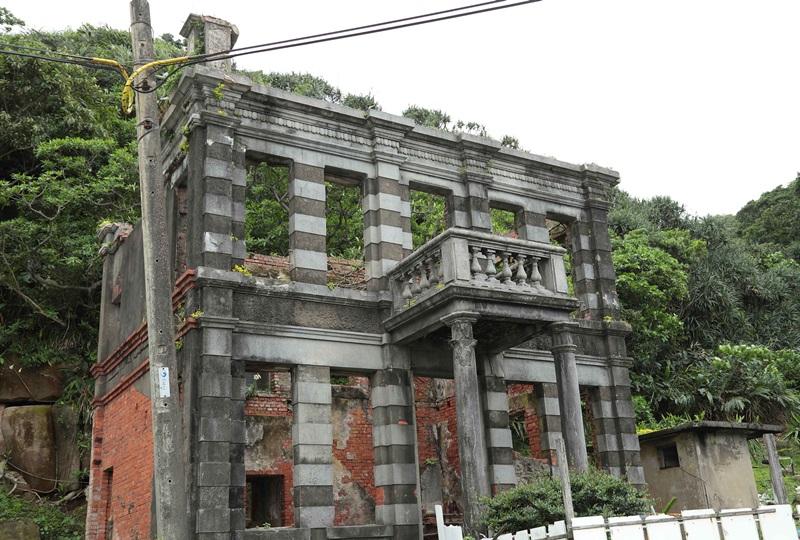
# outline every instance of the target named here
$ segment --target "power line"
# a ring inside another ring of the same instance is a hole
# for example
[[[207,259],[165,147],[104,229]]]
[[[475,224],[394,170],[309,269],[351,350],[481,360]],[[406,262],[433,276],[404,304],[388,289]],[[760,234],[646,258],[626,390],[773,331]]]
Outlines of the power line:
[[[173,69],[152,88],[145,89],[138,87],[133,87],[137,92],[146,93],[155,91],[177,72],[186,67],[211,61],[224,60],[242,56],[291,48],[373,34],[448,20],[515,7],[540,1],[541,0],[525,0],[512,3],[503,3],[508,0],[492,0],[492,1],[409,17],[329,32],[298,38],[273,42],[220,52],[186,57],[187,61]],[[498,3],[503,5],[473,9],[475,8]],[[161,65],[157,71],[166,67]],[[404,24],[395,24],[400,22]]]
[[[132,106],[132,91],[143,93],[154,92],[179,71],[186,67],[206,62],[224,60],[247,55],[286,49],[368,35],[417,26],[506,9],[536,2],[541,0],[523,0],[511,3],[505,3],[509,0],[490,0],[479,3],[380,22],[290,39],[231,49],[217,53],[208,53],[156,61],[141,68],[129,75],[126,67],[114,60],[76,55],[12,44],[3,44],[19,51],[0,50],[0,54],[22,57],[99,69],[117,70],[126,80],[123,90],[123,109]],[[178,64],[151,88],[133,85],[134,80],[143,70],[150,69],[154,75],[168,66]],[[19,52],[24,49],[31,52]],[[60,58],[44,55],[56,55]]]
[[[319,38],[339,34],[346,32],[350,32],[383,26],[451,13],[480,7],[492,4],[507,2],[509,0],[491,0],[475,4],[412,16],[344,29],[316,34],[295,38],[244,47],[230,49],[224,53],[235,53],[259,48],[269,46],[281,45],[287,43]],[[189,56],[193,60],[206,57],[214,56],[221,53],[207,53],[205,54],[195,55]]]
[[[0,54],[15,56],[65,64],[79,65],[85,67],[102,69],[117,70],[109,65],[91,63],[91,57],[86,60],[80,60],[68,58],[55,58],[37,54],[6,50],[0,50]]]

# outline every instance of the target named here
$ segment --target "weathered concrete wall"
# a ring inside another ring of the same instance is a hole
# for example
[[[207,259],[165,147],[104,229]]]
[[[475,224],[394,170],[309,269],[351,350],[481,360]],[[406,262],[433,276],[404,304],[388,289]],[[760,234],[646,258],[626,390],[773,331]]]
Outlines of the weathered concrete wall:
[[[716,509],[729,508],[754,507],[758,505],[758,496],[747,439],[740,433],[722,431],[697,433],[696,445],[710,505],[709,506]]]
[[[87,540],[106,540],[107,527],[113,531],[113,538],[129,538],[133,540],[143,540],[151,537],[151,511],[153,463],[152,431],[148,377],[146,372],[133,385],[129,386],[103,407],[96,410],[94,417],[92,459],[86,536]]]
[[[677,498],[673,511],[686,509],[711,508],[718,510],[726,508],[753,507],[759,505],[747,439],[741,433],[721,432],[681,432],[663,439],[642,441],[641,456],[649,493],[657,500],[657,507],[666,505],[673,496]],[[663,469],[659,466],[658,448],[674,444],[677,448],[680,466]]]

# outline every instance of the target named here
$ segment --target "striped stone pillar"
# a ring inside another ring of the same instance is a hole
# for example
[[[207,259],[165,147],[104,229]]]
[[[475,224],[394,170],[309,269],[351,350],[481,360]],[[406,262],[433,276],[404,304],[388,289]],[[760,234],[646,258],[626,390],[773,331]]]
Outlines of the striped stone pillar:
[[[390,524],[394,526],[394,539],[419,539],[421,522],[418,496],[415,433],[413,418],[413,395],[407,371],[399,369],[386,369],[375,373],[372,380],[371,402],[373,414],[373,441],[375,461],[375,485],[378,491],[376,503],[376,519],[379,524]]]
[[[488,188],[493,179],[489,164],[492,156],[501,147],[499,142],[467,134],[460,134],[461,141],[463,168],[463,177],[466,188],[466,204],[463,210],[469,213],[469,226],[474,230],[486,232],[491,232],[491,223],[488,192]]]
[[[584,191],[586,202],[580,221],[573,225],[572,232],[573,269],[575,294],[582,303],[582,310],[587,317],[598,321],[608,316],[616,320],[619,316],[619,304],[616,288],[616,275],[613,267],[611,245],[608,229],[608,211],[610,204],[607,199],[607,187],[597,174],[590,171],[584,171]]]
[[[631,399],[630,387],[626,385],[595,387],[590,390],[590,399],[597,446],[596,453],[600,466],[615,476],[626,477],[629,482],[635,485],[644,485],[644,477],[639,454],[639,443],[636,431],[636,421]]]
[[[505,380],[501,376],[491,375],[483,376],[485,396],[484,405],[487,430],[488,455],[491,472],[491,489],[493,495],[515,486],[517,481],[514,465],[512,437],[508,405],[508,398]]]
[[[539,421],[540,446],[545,458],[547,458],[551,466],[557,466],[556,451],[556,437],[561,435],[561,420],[557,385],[553,383],[537,383],[533,385],[536,401],[536,410]]]
[[[324,181],[324,167],[295,162],[291,167],[288,192],[289,196],[289,244],[290,276],[293,281],[325,285],[327,281],[326,226],[326,193]]]
[[[231,356],[233,324],[222,318],[204,314],[199,331],[201,335],[198,381],[196,391],[197,413],[194,452],[196,492],[196,528],[197,538],[210,540],[243,528],[243,507],[240,494],[244,486],[244,468],[243,459],[237,460],[237,449],[232,441],[243,441],[244,432],[243,423],[236,423],[237,416],[233,406],[233,384]],[[230,300],[231,290],[207,288],[203,290],[203,296],[214,296],[217,303]]]
[[[244,192],[245,186],[244,149],[235,147],[235,130],[240,121],[205,112],[200,116],[204,126],[193,126],[190,138],[190,148],[189,183],[192,219],[189,232],[191,240],[190,266],[207,266],[230,271],[233,264],[239,264],[244,257],[243,226],[239,228],[234,227],[234,200],[240,200],[241,222],[244,218]],[[234,236],[237,231],[241,233],[240,237]]]
[[[293,379],[294,408],[292,434],[294,458],[293,475],[295,526],[300,528],[323,529],[334,524],[333,474],[333,439],[331,417],[332,393],[330,381],[330,369],[327,367],[302,365],[295,368]]]
[[[380,175],[376,178],[369,178],[364,181],[364,197],[363,201],[364,217],[364,256],[369,290],[380,290],[386,288],[386,274],[404,257],[404,250],[411,251],[409,190],[407,186],[402,186],[399,181],[399,169],[396,165],[379,163],[377,168]],[[407,232],[404,226],[404,208],[407,212]]]
[[[526,240],[550,243],[549,232],[546,223],[546,215],[535,211],[524,210],[520,213],[521,221],[521,225],[518,229],[521,237]]]
[[[468,195],[466,201],[466,207],[469,213],[470,221],[470,225],[473,230],[485,232],[491,232],[492,228],[491,223],[487,183],[482,180],[471,179],[467,183]]]

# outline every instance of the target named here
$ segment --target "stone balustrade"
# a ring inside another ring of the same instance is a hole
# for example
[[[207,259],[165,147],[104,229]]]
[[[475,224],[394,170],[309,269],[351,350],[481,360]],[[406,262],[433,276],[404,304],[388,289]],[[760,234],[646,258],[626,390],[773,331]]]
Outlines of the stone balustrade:
[[[397,265],[390,273],[394,298],[395,311],[403,310],[434,294],[451,284],[463,286],[509,291],[542,296],[567,295],[567,280],[563,258],[565,250],[557,246],[452,227],[426,243]]]

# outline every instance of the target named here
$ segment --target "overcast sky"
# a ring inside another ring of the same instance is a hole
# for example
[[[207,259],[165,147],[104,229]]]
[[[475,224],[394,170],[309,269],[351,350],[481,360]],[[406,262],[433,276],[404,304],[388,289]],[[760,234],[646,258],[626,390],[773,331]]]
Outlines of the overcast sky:
[[[800,169],[800,47],[797,42],[800,2],[796,0],[543,0],[538,3],[463,19],[353,39],[245,57],[237,63],[251,70],[311,72],[350,92],[373,92],[385,111],[399,114],[411,103],[442,109],[454,118],[483,122],[492,136],[515,135],[526,150],[572,162],[593,162],[616,169],[622,174],[621,187],[637,196],[670,195],[696,214],[732,213],[763,192],[791,181]],[[314,0],[270,1],[150,0],[155,34],[177,34],[189,12],[212,15],[234,22],[240,29],[239,47],[468,4],[478,0]],[[125,0],[77,1],[0,0],[29,26],[44,29],[74,28],[85,22],[128,28],[129,5]]]

